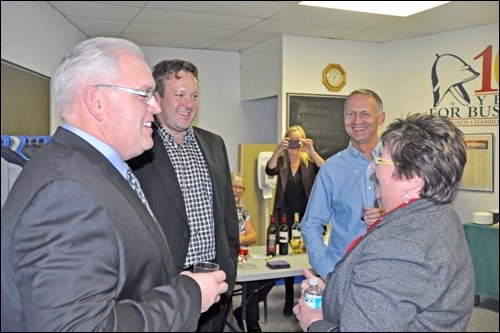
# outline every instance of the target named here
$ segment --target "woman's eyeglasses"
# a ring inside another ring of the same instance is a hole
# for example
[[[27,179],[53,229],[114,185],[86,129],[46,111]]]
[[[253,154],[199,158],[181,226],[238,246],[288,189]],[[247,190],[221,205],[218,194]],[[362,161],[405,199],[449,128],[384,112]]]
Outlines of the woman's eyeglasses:
[[[374,162],[376,166],[381,165],[398,165],[394,161],[386,159],[381,158],[377,156],[374,157]]]
[[[374,162],[375,166],[382,165],[397,165],[400,164],[391,160],[382,158],[380,157],[378,152],[374,151],[372,153],[373,159],[374,157],[373,164]]]

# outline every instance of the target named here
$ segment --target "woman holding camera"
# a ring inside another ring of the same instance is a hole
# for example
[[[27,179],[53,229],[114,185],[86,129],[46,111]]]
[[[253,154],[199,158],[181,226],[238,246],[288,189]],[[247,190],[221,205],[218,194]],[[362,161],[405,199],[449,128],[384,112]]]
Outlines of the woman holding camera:
[[[281,218],[284,213],[287,218],[287,225],[291,234],[291,227],[293,223],[293,217],[295,212],[299,213],[300,219],[304,215],[306,207],[316,175],[324,160],[314,149],[312,140],[307,138],[304,129],[300,126],[290,126],[286,132],[284,137],[273,153],[266,166],[266,174],[270,176],[278,175],[277,186],[275,196],[273,212],[277,228],[281,223]],[[285,278],[286,297],[283,312],[284,316],[291,316],[293,305],[293,289],[294,277]]]

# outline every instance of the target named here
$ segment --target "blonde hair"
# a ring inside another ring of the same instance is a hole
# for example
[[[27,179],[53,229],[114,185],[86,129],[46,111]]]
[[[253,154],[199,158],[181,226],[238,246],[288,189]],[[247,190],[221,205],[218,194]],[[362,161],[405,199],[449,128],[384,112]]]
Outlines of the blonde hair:
[[[233,171],[231,174],[231,180],[233,185],[236,181],[241,180],[243,183],[243,176],[241,175],[242,174],[236,171]]]
[[[301,126],[297,125],[294,125],[289,127],[285,133],[285,137],[289,137],[292,132],[298,132],[300,135],[300,139],[304,140],[307,139],[306,133],[305,131]],[[313,162],[313,160],[309,153],[303,149],[301,149],[300,153],[300,157],[301,161],[306,165],[306,168],[312,160]],[[286,161],[288,158],[287,154],[283,155]],[[285,168],[286,166],[287,162],[286,164],[285,162]]]

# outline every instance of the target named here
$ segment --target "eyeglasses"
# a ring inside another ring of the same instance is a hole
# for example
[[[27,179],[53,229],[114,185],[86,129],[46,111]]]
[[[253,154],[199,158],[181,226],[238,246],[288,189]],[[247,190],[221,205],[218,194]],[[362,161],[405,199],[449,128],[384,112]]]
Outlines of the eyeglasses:
[[[97,87],[104,87],[111,88],[119,90],[138,95],[144,98],[144,102],[147,103],[150,101],[153,96],[154,96],[155,92],[154,90],[145,90],[137,89],[126,87],[116,85],[106,84],[98,84],[94,86]]]
[[[238,190],[245,191],[246,188],[243,186],[234,185],[232,186],[234,190]]]
[[[375,165],[375,166],[382,165],[398,165],[400,164],[391,160],[382,158],[380,157],[378,152],[374,151],[373,150],[372,155],[374,159],[373,161]]]
[[[374,157],[375,164],[376,166],[381,165],[397,165],[397,163],[391,160],[381,158],[377,156]]]

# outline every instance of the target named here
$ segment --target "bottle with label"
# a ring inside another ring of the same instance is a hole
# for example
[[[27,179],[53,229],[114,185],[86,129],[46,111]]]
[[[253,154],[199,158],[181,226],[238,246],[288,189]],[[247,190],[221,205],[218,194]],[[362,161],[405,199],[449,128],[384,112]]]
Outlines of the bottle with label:
[[[291,238],[291,242],[292,253],[294,254],[298,253],[302,253],[302,236],[299,219],[299,213],[296,212],[294,215],[294,222],[292,226]]]
[[[286,214],[283,214],[282,217],[281,224],[279,228],[279,254],[282,255],[288,255],[289,232],[289,229],[287,225],[287,219]]]
[[[270,223],[267,229],[267,235],[266,252],[266,256],[273,256],[273,258],[276,254],[276,231],[275,220],[274,215],[270,215]]]
[[[323,290],[318,286],[319,282],[317,278],[310,278],[309,281],[310,287],[305,290],[304,293],[304,302],[310,307],[314,309],[319,309],[321,308],[322,300],[322,296]]]

